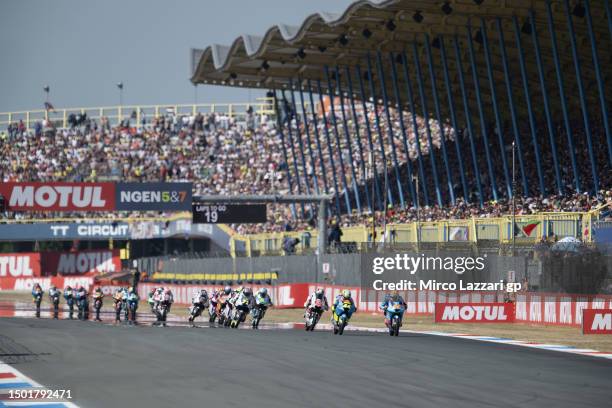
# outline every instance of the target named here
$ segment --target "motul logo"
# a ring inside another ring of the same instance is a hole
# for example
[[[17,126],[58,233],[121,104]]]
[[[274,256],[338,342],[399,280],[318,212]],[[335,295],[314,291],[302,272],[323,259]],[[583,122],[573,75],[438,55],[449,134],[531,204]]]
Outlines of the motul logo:
[[[583,334],[612,334],[612,309],[583,309]]]
[[[48,208],[57,206],[63,208],[71,206],[79,208],[91,207],[102,208],[106,205],[106,201],[102,197],[102,187],[96,187],[92,186],[88,187],[53,186],[43,186],[36,188],[33,186],[16,186],[12,191],[9,201],[9,207],[39,207]]]
[[[499,303],[493,304],[436,304],[435,312],[436,322],[492,322],[501,323],[514,321],[514,309],[512,304]]]
[[[0,256],[0,277],[31,277],[40,275],[40,264],[38,254],[25,254],[21,255],[15,254],[6,255]]]
[[[7,198],[7,207],[12,210],[23,211],[89,211],[112,210],[115,204],[115,189],[113,183],[52,183],[27,182],[23,183],[0,183],[0,193]]]
[[[591,326],[591,330],[612,330],[612,314],[608,313],[596,313],[594,317],[593,322]]]
[[[105,252],[92,252],[70,253],[62,253],[60,256],[57,268],[57,272],[64,275],[75,274],[83,274],[92,272],[115,272],[116,270],[115,260],[112,251],[107,251]]]

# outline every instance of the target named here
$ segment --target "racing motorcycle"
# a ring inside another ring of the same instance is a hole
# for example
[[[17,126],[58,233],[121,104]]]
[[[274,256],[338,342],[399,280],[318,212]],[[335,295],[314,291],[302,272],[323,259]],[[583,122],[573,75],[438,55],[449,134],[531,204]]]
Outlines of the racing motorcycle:
[[[386,310],[391,316],[388,328],[389,328],[389,336],[398,336],[399,332],[401,326],[402,316],[404,312],[404,307],[400,302],[394,303],[391,307]]]
[[[314,305],[309,308],[305,320],[305,331],[313,331],[319,320],[323,312],[323,303],[321,299],[316,299]]]
[[[227,327],[229,324],[230,319],[228,317],[225,311],[225,309],[229,307],[227,300],[228,299],[224,297],[220,297],[218,303],[217,302],[216,314],[218,317],[218,325]]]
[[[74,293],[72,289],[66,289],[64,292],[64,297],[66,301],[67,305],[69,309],[69,319],[73,319],[74,305]]]
[[[134,299],[136,300],[132,300],[128,301],[127,306],[130,318],[128,321],[128,324],[135,324],[136,322],[136,309],[138,309],[138,298]]]
[[[114,298],[114,305],[116,318],[115,319],[116,322],[120,322],[121,318],[121,313],[123,305],[123,303],[121,299],[118,299]]]
[[[100,312],[102,305],[102,297],[98,296],[94,296],[94,301],[95,319],[97,321],[101,321],[100,316]]]
[[[252,312],[252,328],[254,329],[258,329],[258,326],[260,322],[263,318],[267,310],[267,306],[264,304],[256,304],[253,309]]]
[[[56,290],[55,293],[52,294],[51,299],[53,306],[53,317],[54,319],[58,319],[59,312],[60,292]]]
[[[229,325],[233,328],[238,328],[240,324],[245,320],[248,313],[249,312],[248,299],[244,299],[241,304],[236,304],[234,308],[233,314]]]
[[[189,309],[189,311],[190,315],[188,320],[192,327],[196,327],[195,326],[194,320],[201,315],[205,308],[205,306],[200,302],[192,304],[192,305]]]
[[[88,320],[89,307],[89,303],[86,294],[82,294],[79,292],[77,292],[77,301],[78,315],[78,319],[83,320]]]
[[[39,318],[40,318],[40,310],[43,294],[42,292],[37,292],[33,297],[33,302],[35,303],[36,309],[36,317]]]
[[[218,302],[216,301],[211,300],[210,302],[208,311],[209,315],[209,322],[213,324],[218,316],[217,311],[217,306]]]
[[[158,322],[161,326],[166,327],[166,320],[167,316],[170,306],[170,301],[168,300],[164,300],[160,302],[159,303],[157,310]]]
[[[345,327],[348,323],[348,314],[351,310],[352,306],[351,302],[345,300],[337,305],[333,321],[333,330],[334,334],[342,335]]]

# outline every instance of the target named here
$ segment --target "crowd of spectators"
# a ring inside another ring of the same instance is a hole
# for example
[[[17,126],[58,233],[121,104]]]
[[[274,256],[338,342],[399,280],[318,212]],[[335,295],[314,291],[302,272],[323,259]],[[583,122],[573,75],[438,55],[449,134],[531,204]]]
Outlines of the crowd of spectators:
[[[172,112],[136,123],[133,115],[118,126],[111,126],[109,119],[93,120],[83,115],[71,117],[67,129],[56,129],[50,121],[37,123],[33,129],[26,129],[23,123],[15,123],[6,131],[0,131],[0,181],[190,181],[194,183],[194,194],[241,195],[336,192],[341,215],[335,214],[341,227],[362,224],[372,219],[372,211],[365,199],[366,187],[371,198],[376,190],[374,175],[380,191],[384,190],[384,163],[381,145],[387,162],[389,196],[386,220],[390,223],[478,217],[496,217],[509,214],[511,209],[501,154],[505,155],[507,167],[511,162],[511,132],[503,132],[501,147],[493,126],[489,125],[488,150],[481,136],[470,139],[467,129],[454,130],[449,124],[392,111],[390,123],[382,110],[368,105],[368,111],[344,112],[348,122],[345,128],[340,107],[336,106],[336,127],[329,111],[306,120],[290,111],[283,111],[280,129],[276,118],[249,112],[239,118],[221,114],[178,115]],[[612,202],[612,171],[607,161],[603,132],[594,125],[597,160],[601,191],[597,194],[575,193],[568,150],[563,144],[566,139],[562,127],[555,129],[559,142],[556,151],[564,194],[557,193],[555,173],[552,163],[553,150],[544,142],[539,146],[546,192],[539,191],[535,152],[525,132],[520,158],[529,188],[524,190],[521,170],[517,161],[517,215],[547,211],[586,211]],[[238,233],[302,230],[314,225],[316,207],[268,205],[269,222],[265,224],[241,225],[234,226]],[[579,176],[584,189],[588,189],[591,178],[590,162],[584,136],[577,123],[574,137]],[[418,211],[408,188],[410,176],[418,173],[420,155],[426,180],[420,179],[419,201],[421,205]],[[438,175],[443,205],[437,204],[433,171]],[[465,176],[468,192],[468,201],[464,197],[460,174]],[[379,204],[373,213],[379,222],[384,217]],[[490,185],[491,174],[497,185],[497,200]],[[403,209],[399,204],[400,185],[406,201]],[[486,166],[486,149],[492,157],[492,169]],[[357,196],[360,196],[362,212],[356,212]],[[46,213],[26,216],[51,217],[58,214]],[[353,211],[348,211],[344,198],[346,193]],[[107,217],[121,217],[134,214],[114,213]],[[480,176],[482,189],[478,188],[476,173]],[[471,143],[475,146],[476,161],[472,155]],[[12,217],[25,217],[25,214],[7,214]],[[452,191],[456,203],[450,205]]]

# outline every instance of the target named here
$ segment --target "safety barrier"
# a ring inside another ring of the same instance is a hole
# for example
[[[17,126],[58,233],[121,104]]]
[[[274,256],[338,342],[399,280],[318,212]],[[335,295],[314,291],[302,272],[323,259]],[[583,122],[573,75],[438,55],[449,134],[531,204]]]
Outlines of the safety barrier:
[[[541,325],[582,326],[582,310],[587,309],[612,309],[612,295],[584,295],[534,292],[517,293],[514,300],[517,321]],[[407,304],[407,315],[434,315],[436,303],[487,303],[504,302],[507,295],[503,292],[417,291],[400,291]],[[302,308],[307,296],[318,287],[324,288],[327,298],[331,301],[347,286],[304,283],[291,283],[293,284],[272,285],[252,284],[254,290],[264,287],[268,288],[273,302],[277,308]],[[89,288],[95,283],[92,277],[76,277],[20,278],[2,277],[0,281],[0,290],[30,292],[36,283],[40,283],[44,291],[48,291],[51,284],[61,289],[69,285],[73,287],[80,285]],[[379,313],[379,306],[386,293],[371,290],[366,293],[360,287],[347,287],[352,291],[358,312]],[[165,284],[172,290],[176,304],[190,304],[193,293],[202,289],[211,291],[220,285]],[[149,292],[160,285],[156,283],[142,282],[138,287],[139,296],[143,299],[147,298]]]
[[[32,129],[35,123],[50,120],[56,128],[68,128],[70,115],[81,115],[86,114],[88,118],[99,122],[102,118],[108,119],[110,125],[114,126],[126,119],[130,119],[133,125],[140,127],[144,121],[149,124],[152,119],[169,114],[179,116],[183,115],[190,116],[198,113],[207,114],[214,113],[223,114],[231,118],[241,119],[245,117],[247,110],[252,109],[254,115],[274,115],[274,98],[257,98],[256,102],[220,104],[183,104],[149,105],[127,105],[86,108],[67,108],[44,110],[37,110],[0,113],[0,131],[6,130],[10,124],[18,123],[22,121],[27,129]]]
[[[587,309],[605,309],[612,308],[612,295],[577,295],[550,293],[527,292],[529,293],[517,293],[515,301],[515,321],[541,325],[551,325],[579,327],[582,323],[582,310]],[[326,296],[330,302],[345,289],[350,289],[356,304],[357,312],[380,313],[379,305],[383,301],[385,293],[372,290],[362,294],[362,288],[320,284],[295,283],[279,285],[252,285],[253,290],[263,287],[268,288],[272,300],[276,308],[302,308],[309,294],[314,292],[315,288],[322,287],[325,291]],[[507,294],[503,292],[479,292],[409,291],[400,291],[407,304],[406,314],[411,315],[434,315],[436,303],[503,303]],[[164,285],[171,289],[176,303],[186,305],[190,304],[194,292],[204,289],[210,291],[219,286],[207,285]],[[144,299],[157,285],[153,283],[141,283],[139,287],[139,296]]]

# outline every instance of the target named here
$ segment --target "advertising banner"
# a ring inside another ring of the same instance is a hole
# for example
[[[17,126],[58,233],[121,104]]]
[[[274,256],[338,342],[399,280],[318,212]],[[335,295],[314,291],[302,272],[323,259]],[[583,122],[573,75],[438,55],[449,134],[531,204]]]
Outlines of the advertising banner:
[[[513,303],[436,303],[435,308],[435,323],[513,323],[515,320],[515,311]]]
[[[192,203],[192,183],[113,183],[109,182],[97,183],[41,182],[8,182],[0,184],[0,193],[5,199],[7,209],[11,211],[109,211],[190,211]]]
[[[192,205],[192,183],[116,183],[116,210],[127,211],[191,211]]]
[[[56,286],[59,289],[63,289],[68,286],[75,288],[79,286],[82,286],[89,290],[90,286],[93,285],[94,279],[93,277],[42,277],[24,278],[0,277],[0,290],[12,291],[31,292],[34,287],[37,283],[41,285],[42,288],[46,293],[52,285]]]
[[[41,276],[40,259],[40,254],[36,253],[5,253],[0,255],[0,278],[10,277],[14,278],[21,277],[37,277]]]
[[[218,235],[223,231],[211,225],[199,224],[192,224],[191,219],[179,219],[167,222],[159,221],[137,221],[129,223],[119,221],[115,222],[53,223],[26,223],[0,224],[0,241],[10,241],[61,240],[65,241],[78,240],[106,240],[110,238],[117,239],[142,239],[165,238],[176,236],[210,237],[214,235]]]
[[[7,209],[13,211],[109,211],[115,209],[115,185],[111,183],[95,183],[43,182],[9,182],[0,184],[0,194],[4,196]]]
[[[71,252],[44,252],[41,259],[42,269],[45,275],[82,275],[100,273],[106,273],[119,272],[121,268],[120,252],[117,248],[113,250],[98,250]]]
[[[582,330],[583,334],[612,334],[612,309],[583,309]]]

